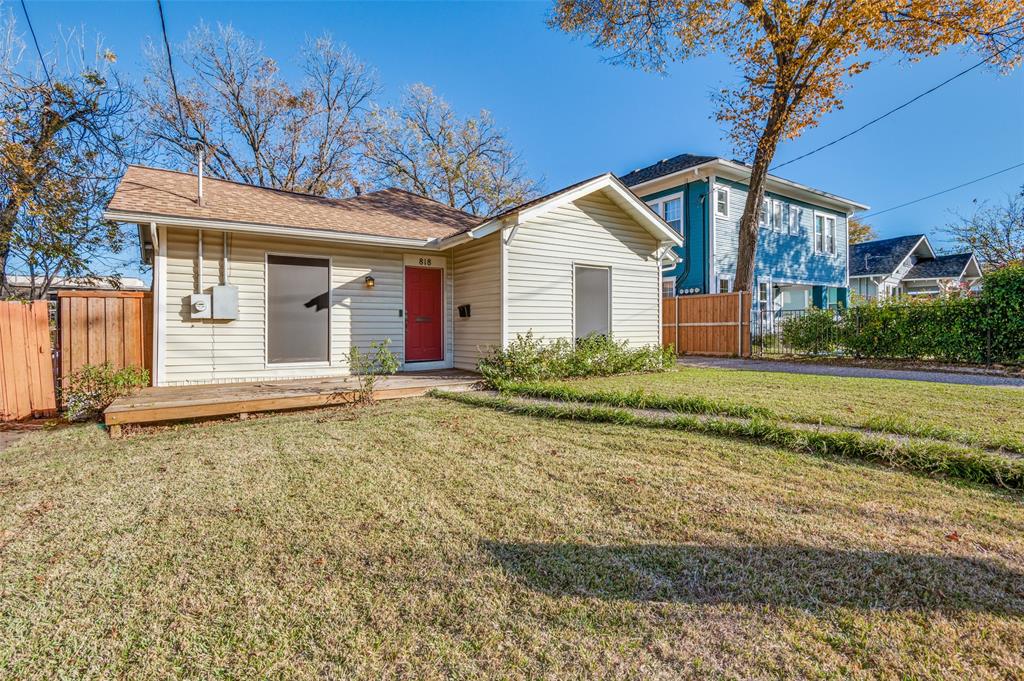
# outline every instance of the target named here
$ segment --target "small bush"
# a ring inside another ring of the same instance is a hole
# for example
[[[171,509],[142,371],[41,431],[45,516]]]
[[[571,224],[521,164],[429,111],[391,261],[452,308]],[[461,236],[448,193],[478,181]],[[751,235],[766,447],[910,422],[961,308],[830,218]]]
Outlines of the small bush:
[[[133,366],[115,369],[108,362],[101,365],[85,365],[68,376],[65,380],[62,395],[65,408],[65,418],[70,421],[80,421],[97,418],[116,398],[134,393],[138,389],[150,384],[149,372],[145,369]]]
[[[486,382],[493,386],[509,382],[533,382],[552,379],[665,371],[676,363],[672,349],[650,346],[630,349],[625,341],[617,342],[605,335],[592,334],[573,343],[565,338],[546,343],[529,332],[518,336],[504,349],[497,349],[480,361],[478,367]]]
[[[798,353],[820,354],[833,352],[837,349],[838,329],[837,315],[833,310],[812,308],[802,315],[783,320],[780,325],[783,345]]]
[[[350,373],[356,378],[357,383],[358,401],[365,403],[372,402],[376,384],[380,376],[396,374],[400,364],[390,348],[390,338],[380,342],[371,342],[369,352],[363,352],[356,346],[352,346],[347,355]]]

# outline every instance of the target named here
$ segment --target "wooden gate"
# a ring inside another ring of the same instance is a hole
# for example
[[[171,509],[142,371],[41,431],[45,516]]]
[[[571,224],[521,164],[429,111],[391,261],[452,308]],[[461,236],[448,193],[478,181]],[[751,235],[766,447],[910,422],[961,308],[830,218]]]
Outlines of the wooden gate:
[[[751,352],[750,322],[751,294],[743,292],[717,294],[695,295],[663,299],[662,330],[663,345],[674,347],[678,355],[688,354],[749,357]]]
[[[86,364],[95,365],[110,363],[113,367],[140,366],[152,372],[152,293],[137,291],[60,291],[58,295],[59,306],[58,313],[60,372],[62,379]]]
[[[53,415],[56,411],[51,343],[48,308],[47,301],[34,301],[30,303],[12,302],[0,302],[0,420],[5,421],[24,419],[33,416],[41,417]]]

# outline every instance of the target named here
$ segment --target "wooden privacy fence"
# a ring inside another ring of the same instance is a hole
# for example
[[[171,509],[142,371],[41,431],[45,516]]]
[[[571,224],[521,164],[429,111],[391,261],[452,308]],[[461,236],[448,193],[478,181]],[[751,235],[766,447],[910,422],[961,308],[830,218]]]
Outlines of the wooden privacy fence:
[[[150,292],[128,291],[61,291],[58,295],[58,314],[60,371],[62,380],[85,364],[97,365],[109,362],[113,367],[140,366],[152,372],[152,298]]]
[[[33,416],[52,416],[56,410],[48,305],[46,301],[35,301],[28,303],[0,301],[0,420],[5,421],[24,419]]]
[[[749,357],[751,352],[750,320],[751,304],[751,294],[743,292],[717,294],[695,295],[663,299],[662,330],[663,345],[674,347],[677,354],[692,354]]]

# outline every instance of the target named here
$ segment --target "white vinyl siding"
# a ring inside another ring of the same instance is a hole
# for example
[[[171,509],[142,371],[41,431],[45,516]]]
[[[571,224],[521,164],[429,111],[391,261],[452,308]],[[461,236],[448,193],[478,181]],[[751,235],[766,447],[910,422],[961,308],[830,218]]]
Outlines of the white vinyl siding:
[[[453,255],[454,299],[454,364],[457,368],[476,370],[478,362],[491,349],[501,345],[500,237],[499,233],[489,236],[455,248]],[[458,306],[470,304],[470,317],[458,317]]]
[[[507,247],[506,262],[507,339],[511,340],[532,330],[535,335],[550,340],[558,338],[572,339],[574,330],[573,309],[573,273],[575,265],[594,265],[612,268],[612,332],[615,340],[626,340],[633,346],[659,343],[660,285],[660,265],[656,257],[657,241],[605,195],[593,194],[556,209],[519,226]]]
[[[398,315],[403,306],[403,256],[417,251],[370,246],[326,244],[319,242],[235,234],[230,237],[229,283],[239,288],[239,319],[231,321],[190,320],[187,300],[197,284],[197,231],[170,227],[167,232],[167,278],[165,362],[166,368],[161,384],[172,384],[308,377],[348,374],[346,357],[353,343],[366,350],[371,342],[391,338],[391,350],[401,359],[404,352],[404,318]],[[267,253],[331,257],[330,362],[324,367],[274,367],[266,362],[265,262]],[[217,283],[221,261],[221,232],[204,231],[204,289]],[[446,284],[448,322],[444,331],[450,357],[452,332],[450,306],[452,281],[449,273]],[[365,277],[372,273],[376,285],[370,290],[365,285]],[[449,255],[433,252],[430,256],[445,259]]]

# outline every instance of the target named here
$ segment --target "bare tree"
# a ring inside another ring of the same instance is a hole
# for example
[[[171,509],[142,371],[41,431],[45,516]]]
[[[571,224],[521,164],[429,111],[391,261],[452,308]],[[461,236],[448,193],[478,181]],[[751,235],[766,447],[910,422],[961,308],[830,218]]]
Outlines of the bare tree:
[[[471,213],[483,216],[492,215],[530,199],[538,193],[539,183],[527,176],[523,161],[502,131],[496,127],[489,112],[482,110],[477,118],[460,119],[448,103],[425,84],[417,84],[408,88],[397,108],[375,108],[371,115],[365,150],[366,169],[372,182],[378,186],[397,186]]]
[[[299,53],[303,80],[295,86],[282,78],[276,60],[266,56],[261,45],[230,26],[217,26],[216,32],[202,22],[174,52],[179,88],[176,100],[165,50],[152,44],[148,48],[150,67],[145,81],[148,106],[148,132],[156,139],[163,162],[182,168],[193,167],[198,146],[205,150],[209,172],[217,177],[264,186],[330,196],[345,195],[353,191],[366,110],[378,87],[374,73],[342,45],[335,43],[328,34],[308,41]]]
[[[109,275],[118,280],[108,258],[122,249],[125,239],[115,226],[101,222],[100,216],[127,159],[139,151],[134,133],[138,128],[131,119],[135,94],[113,68],[117,58],[103,46],[102,39],[88,39],[83,29],[63,32],[54,50],[45,57],[45,65],[29,59],[11,11],[0,15],[0,296],[14,295],[7,278],[12,271],[33,275],[30,297],[44,297],[56,276],[94,278]]]
[[[1014,262],[1024,262],[1024,185],[1019,192],[1007,196],[1004,204],[992,205],[984,202],[979,205],[973,214],[968,216],[958,215],[956,220],[946,226],[945,231],[960,248],[973,251],[986,271],[1002,268]]]

